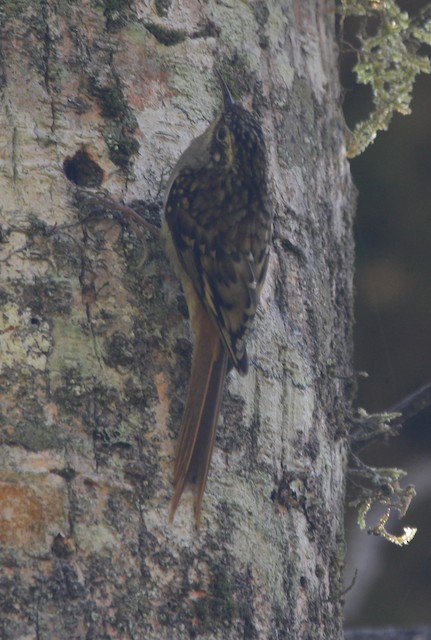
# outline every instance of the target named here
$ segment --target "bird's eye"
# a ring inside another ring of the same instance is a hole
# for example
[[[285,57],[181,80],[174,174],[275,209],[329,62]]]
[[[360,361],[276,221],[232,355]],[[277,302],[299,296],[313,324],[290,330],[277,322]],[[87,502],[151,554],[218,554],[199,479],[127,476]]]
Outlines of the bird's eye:
[[[217,140],[221,142],[225,140],[227,135],[227,131],[225,125],[224,127],[223,125],[219,127],[216,134]]]

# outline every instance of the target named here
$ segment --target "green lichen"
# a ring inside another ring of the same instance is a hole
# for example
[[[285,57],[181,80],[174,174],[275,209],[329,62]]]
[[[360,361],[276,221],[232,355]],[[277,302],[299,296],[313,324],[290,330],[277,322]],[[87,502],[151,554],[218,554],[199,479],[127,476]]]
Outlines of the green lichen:
[[[159,42],[165,46],[172,46],[178,44],[182,42],[186,39],[186,35],[185,31],[169,28],[159,25],[152,23],[144,23],[146,28],[157,40]]]
[[[43,315],[47,317],[58,314],[69,315],[71,311],[73,294],[70,282],[66,280],[47,277],[35,277],[34,282],[23,286],[22,291],[22,302],[24,307],[29,307],[35,315]]]
[[[207,596],[197,599],[194,604],[194,608],[196,616],[201,622],[202,625],[212,631],[216,625],[221,625],[223,629],[230,626],[234,617],[238,611],[229,577],[221,568],[214,568],[214,572],[209,587]]]
[[[167,16],[172,3],[172,0],[155,0],[155,8],[159,16],[163,17]]]
[[[122,118],[127,112],[127,105],[120,87],[110,87],[108,86],[99,88],[99,95],[101,99],[102,107],[102,113],[105,117]]]
[[[120,80],[118,78],[114,78],[111,84],[102,85],[97,77],[90,77],[89,82],[89,87],[90,91],[97,99],[100,106],[103,117],[107,118],[111,120],[111,127],[110,132],[112,139],[117,139],[121,138],[121,132],[125,130],[129,132],[128,136],[136,130],[138,126],[136,118],[133,111],[129,106],[123,92]]]
[[[354,157],[361,153],[375,138],[378,131],[387,129],[394,113],[409,114],[414,82],[418,73],[431,73],[431,61],[421,50],[422,44],[431,45],[431,17],[424,11],[412,17],[406,12],[401,10],[394,0],[342,0],[340,7],[342,33],[345,20],[351,17],[356,19],[358,26],[355,36],[360,44],[356,52],[357,61],[354,67],[358,82],[371,87],[374,105],[374,109],[368,118],[355,126],[348,144],[348,157]]]
[[[41,451],[47,449],[58,449],[62,447],[63,443],[59,433],[57,425],[49,424],[43,420],[29,416],[25,416],[25,418],[15,425],[11,441],[19,443],[19,445],[33,451]]]
[[[131,161],[131,156],[139,150],[139,143],[132,135],[138,127],[136,116],[128,103],[122,87],[121,80],[112,69],[112,76],[109,83],[103,83],[97,75],[90,75],[88,79],[89,91],[97,99],[103,117],[107,119],[106,126],[103,135],[109,150],[110,159],[118,166],[124,169],[128,169]]]
[[[112,367],[128,367],[132,365],[134,361],[134,354],[132,341],[122,332],[116,331],[105,341],[105,361]]]
[[[5,397],[9,398],[7,411],[2,420],[0,415],[0,424],[8,426],[0,430],[0,444],[18,445],[32,451],[38,451],[46,449],[59,449],[63,446],[62,435],[57,424],[46,419],[45,411],[46,401],[44,394],[44,386],[46,379],[38,370],[32,367],[28,367],[26,362],[18,360],[9,367],[2,367],[2,374],[0,378],[0,386]]]
[[[116,129],[115,131],[107,131],[105,134],[105,140],[109,150],[109,156],[113,163],[121,168],[126,169],[130,166],[132,156],[138,152],[139,148],[138,140],[120,129]]]
[[[235,600],[230,581],[228,575],[221,569],[214,572],[210,587],[211,591],[211,595],[209,603],[209,607],[212,618],[218,620],[230,623],[236,610]]]
[[[28,7],[28,0],[2,0],[0,4],[0,22],[3,17],[8,18],[18,15],[22,14]],[[33,5],[35,11],[40,10],[40,2],[34,2]]]
[[[131,0],[103,0],[104,11],[104,15],[106,19],[106,25],[107,31],[112,32],[117,31],[126,25],[130,18]]]
[[[269,9],[265,1],[260,1],[255,3],[251,7],[253,12],[257,23],[262,27],[266,25],[268,21],[269,15]]]

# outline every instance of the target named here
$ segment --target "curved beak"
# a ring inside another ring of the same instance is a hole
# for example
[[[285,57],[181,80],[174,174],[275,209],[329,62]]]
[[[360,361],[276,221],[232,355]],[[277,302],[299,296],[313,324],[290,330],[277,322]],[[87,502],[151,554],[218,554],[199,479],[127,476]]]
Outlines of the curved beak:
[[[215,72],[219,79],[222,89],[224,104],[225,109],[235,104],[235,101],[228,86],[225,81],[219,69],[215,67]]]

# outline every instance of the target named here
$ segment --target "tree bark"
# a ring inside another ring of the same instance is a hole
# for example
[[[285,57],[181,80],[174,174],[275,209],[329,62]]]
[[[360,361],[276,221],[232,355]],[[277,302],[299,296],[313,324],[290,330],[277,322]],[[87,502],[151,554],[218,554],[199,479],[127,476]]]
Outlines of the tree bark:
[[[1,295],[0,586],[0,635],[3,640],[200,638],[333,639],[342,637],[343,506],[346,435],[352,370],[351,351],[353,246],[352,237],[353,193],[345,152],[332,3],[323,1],[224,3],[113,1],[63,3],[53,0],[2,3],[0,8],[1,152]],[[268,277],[250,346],[251,366],[247,378],[229,375],[199,533],[194,528],[191,495],[184,495],[172,527],[168,523],[174,449],[187,387],[191,347],[184,299],[157,239],[145,232],[139,233],[79,194],[78,187],[101,187],[157,223],[168,172],[191,139],[203,131],[222,103],[213,70],[218,65],[237,98],[261,119],[267,139],[275,213],[273,244]]]
[[[359,629],[351,630],[346,632],[346,640],[431,640],[431,628],[427,627],[423,627],[415,629],[392,628],[372,629]]]

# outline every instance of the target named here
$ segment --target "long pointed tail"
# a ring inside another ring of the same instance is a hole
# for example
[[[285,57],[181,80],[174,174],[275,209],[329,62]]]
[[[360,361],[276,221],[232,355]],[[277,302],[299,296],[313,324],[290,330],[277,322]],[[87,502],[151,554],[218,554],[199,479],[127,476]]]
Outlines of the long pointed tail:
[[[215,438],[218,418],[226,374],[228,358],[226,350],[212,321],[203,307],[196,314],[194,326],[195,331],[192,367],[186,404],[178,440],[174,473],[174,493],[171,504],[170,521],[173,519],[182,494],[187,483],[195,484],[195,514],[196,526],[199,528],[202,502],[209,470]]]

